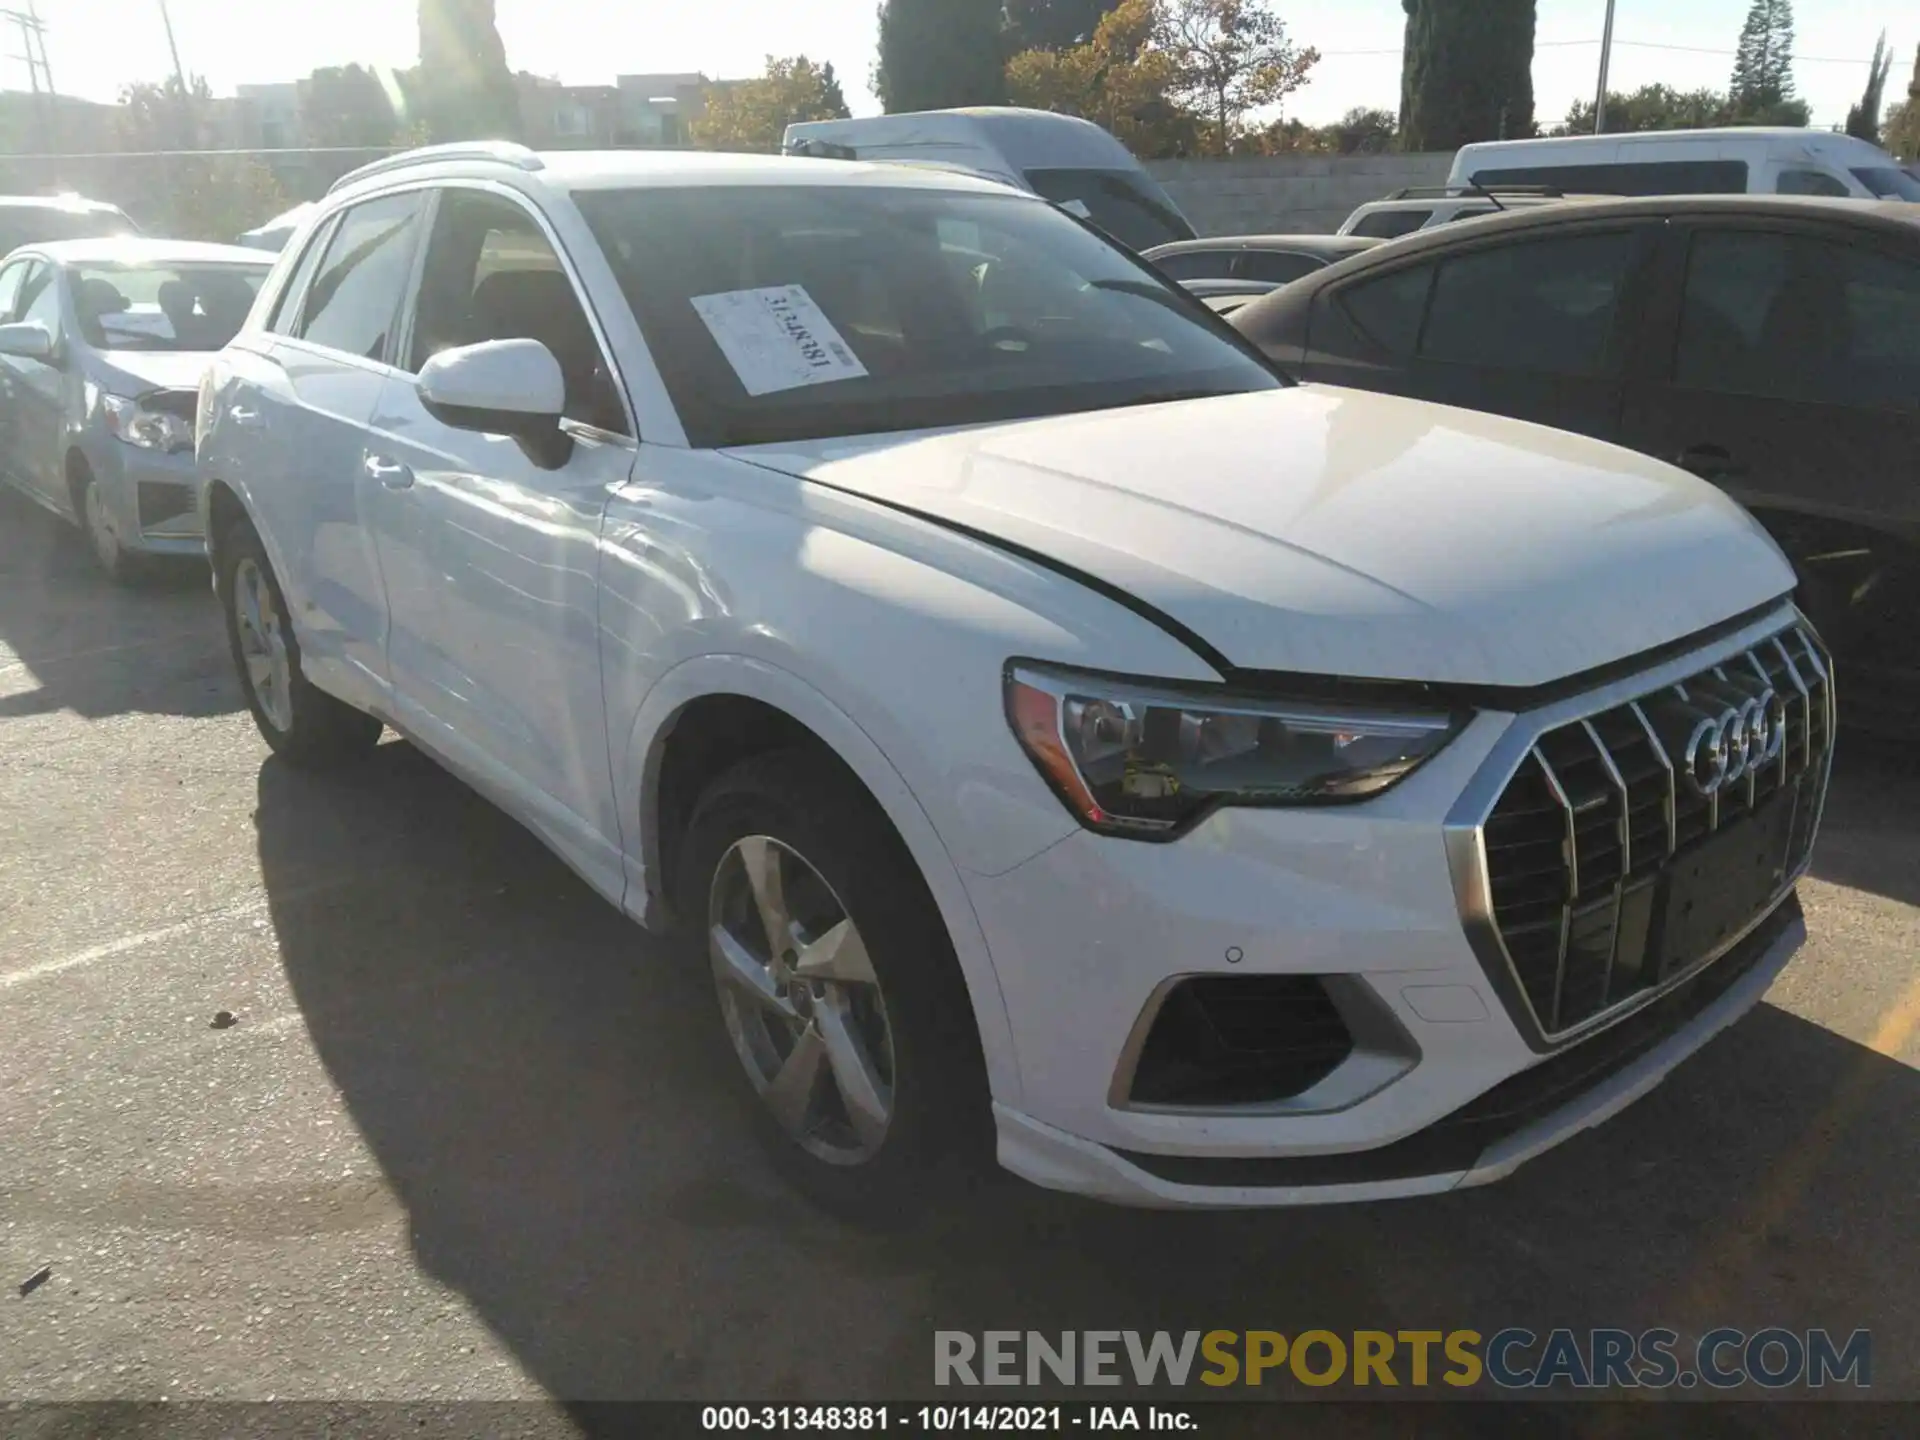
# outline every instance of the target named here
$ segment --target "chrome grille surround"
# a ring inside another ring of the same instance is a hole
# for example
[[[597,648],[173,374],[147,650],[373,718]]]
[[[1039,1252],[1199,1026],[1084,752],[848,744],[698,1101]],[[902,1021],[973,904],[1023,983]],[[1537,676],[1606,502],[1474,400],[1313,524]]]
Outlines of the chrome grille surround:
[[[1446,820],[1446,840],[1454,886],[1470,941],[1525,1040],[1538,1052],[1552,1051],[1611,1024],[1713,963],[1778,906],[1807,868],[1827,789],[1837,719],[1831,665],[1811,626],[1786,604],[1748,626],[1628,677],[1514,717]],[[1754,815],[1787,830],[1785,871],[1769,899],[1710,951],[1660,974],[1647,931],[1661,879],[1706,841]],[[1744,710],[1747,723],[1767,711],[1755,737],[1770,735],[1776,720],[1784,738],[1774,753],[1707,797],[1686,781],[1681,748],[1703,717],[1716,720]],[[1770,690],[1785,703],[1776,710],[1747,705]],[[1796,806],[1790,817],[1771,808],[1775,801]]]

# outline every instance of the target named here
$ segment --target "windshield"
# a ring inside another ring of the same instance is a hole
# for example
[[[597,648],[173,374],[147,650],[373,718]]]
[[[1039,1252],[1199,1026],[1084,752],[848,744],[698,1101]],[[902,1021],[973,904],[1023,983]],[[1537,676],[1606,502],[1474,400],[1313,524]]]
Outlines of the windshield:
[[[1877,197],[1909,201],[1920,201],[1920,181],[1906,171],[1890,165],[1874,167],[1854,167],[1851,173]]]
[[[1060,205],[1084,207],[1086,218],[1136,252],[1173,241],[1197,238],[1192,228],[1153,181],[1142,173],[1125,170],[1060,169],[1027,169],[1026,179],[1038,195]]]
[[[128,266],[73,266],[72,289],[79,330],[89,345],[102,350],[208,352],[222,350],[243,324],[269,268],[229,265]]]
[[[844,186],[711,187],[584,192],[575,197],[607,255],[694,446],[719,446],[951,426],[1275,388],[1284,382],[1199,303],[1052,206],[1020,196]]]
[[[138,234],[138,229],[128,217],[116,211],[71,209],[50,204],[43,206],[20,205],[0,207],[0,255],[24,245]]]

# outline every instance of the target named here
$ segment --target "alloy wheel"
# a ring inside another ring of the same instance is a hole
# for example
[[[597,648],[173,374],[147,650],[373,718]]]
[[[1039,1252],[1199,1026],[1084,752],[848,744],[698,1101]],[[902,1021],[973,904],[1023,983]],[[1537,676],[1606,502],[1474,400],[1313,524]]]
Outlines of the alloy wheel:
[[[863,939],[840,900],[818,871],[793,848],[768,836],[749,836],[733,844],[716,868],[709,896],[709,954],[727,1030],[749,1078],[778,1125],[809,1154],[835,1165],[859,1165],[879,1151],[894,1113],[894,1039],[883,996]]]
[[[271,586],[257,561],[245,557],[235,569],[233,607],[238,626],[241,655],[246,669],[246,678],[261,711],[276,730],[284,734],[292,729],[291,663],[283,624]]]

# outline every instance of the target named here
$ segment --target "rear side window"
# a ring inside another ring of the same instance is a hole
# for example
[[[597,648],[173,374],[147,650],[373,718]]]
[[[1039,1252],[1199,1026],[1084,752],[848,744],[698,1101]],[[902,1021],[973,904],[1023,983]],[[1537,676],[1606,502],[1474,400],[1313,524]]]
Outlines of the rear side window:
[[[1907,170],[1889,166],[1853,167],[1852,174],[1878,198],[1920,201],[1920,180]]]
[[[1234,252],[1225,250],[1179,252],[1151,262],[1163,274],[1176,281],[1231,278],[1233,272]]]
[[[1410,234],[1422,227],[1432,212],[1426,209],[1378,210],[1363,217],[1348,233],[1371,238],[1390,239]]]
[[[1837,178],[1823,171],[1805,168],[1783,170],[1776,181],[1776,192],[1785,195],[1798,195],[1844,197],[1851,193],[1847,185]]]
[[[1398,357],[1411,357],[1417,347],[1435,268],[1430,264],[1398,270],[1381,278],[1351,284],[1338,293],[1338,303],[1361,332],[1385,350]]]
[[[1496,369],[1529,371],[1572,376],[1594,375],[1602,369],[1620,298],[1638,250],[1638,235],[1631,231],[1548,239],[1481,250],[1441,263],[1419,352],[1424,359]]]
[[[1477,207],[1463,207],[1438,223],[1451,223],[1466,219],[1495,214],[1494,208],[1490,206],[1481,206]]]
[[[1920,267],[1856,246],[1801,235],[1709,230],[1693,239],[1675,368],[1676,381],[1683,387],[1804,402],[1910,411],[1920,407]]]
[[[417,192],[371,200],[346,211],[337,225],[304,302],[297,336],[311,343],[367,359],[384,360],[414,256],[420,225],[421,196]]]
[[[276,298],[267,329],[276,334],[290,335],[296,333],[303,296],[322,257],[326,252],[333,221],[327,220],[317,228],[299,259],[295,269]]]
[[[1320,262],[1309,256],[1284,252],[1249,250],[1242,253],[1233,273],[1234,278],[1277,284],[1288,284],[1323,267]]]
[[[1532,185],[1557,187],[1564,192],[1601,195],[1648,196],[1683,194],[1746,193],[1749,186],[1748,163],[1738,160],[1677,160],[1651,162],[1509,168],[1477,171],[1471,179],[1478,185]]]

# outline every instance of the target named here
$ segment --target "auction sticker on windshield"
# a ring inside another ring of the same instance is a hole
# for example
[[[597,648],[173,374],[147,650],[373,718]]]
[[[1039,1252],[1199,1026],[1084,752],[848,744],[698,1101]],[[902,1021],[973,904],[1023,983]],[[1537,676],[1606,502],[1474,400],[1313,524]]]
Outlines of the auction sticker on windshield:
[[[802,285],[797,284],[696,296],[691,300],[749,396],[759,396],[812,385],[865,377],[869,373]]]

